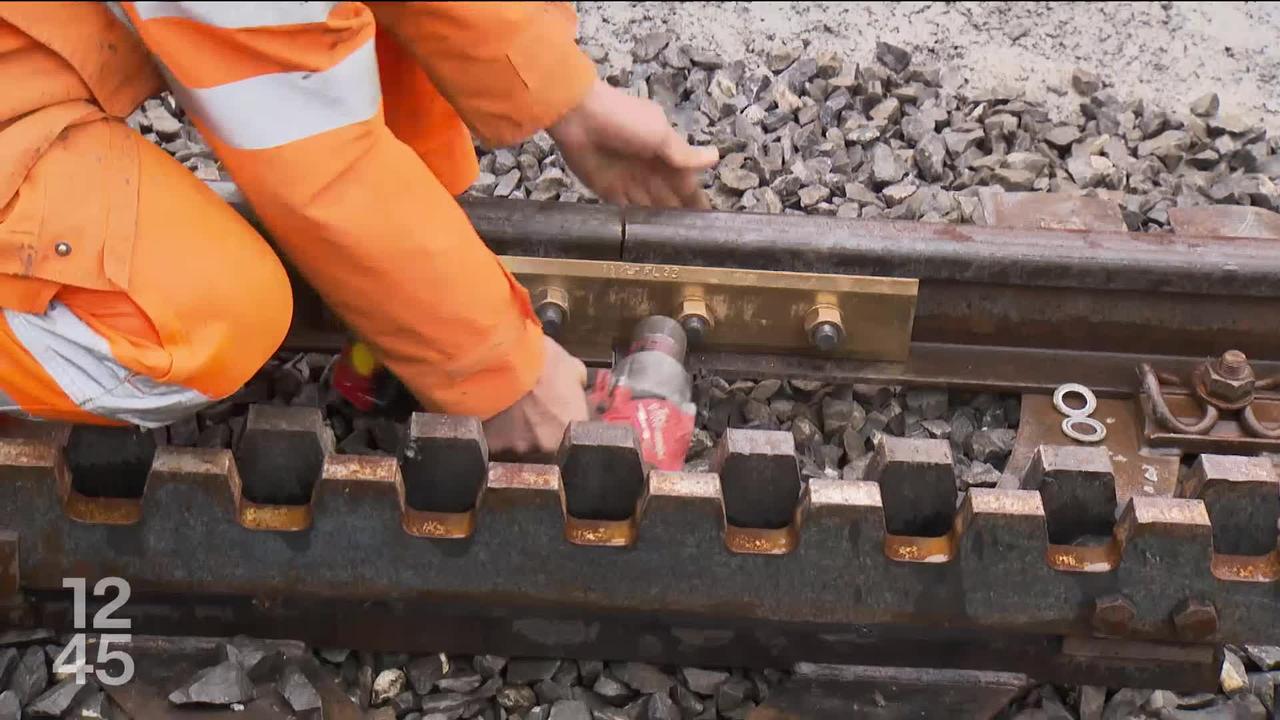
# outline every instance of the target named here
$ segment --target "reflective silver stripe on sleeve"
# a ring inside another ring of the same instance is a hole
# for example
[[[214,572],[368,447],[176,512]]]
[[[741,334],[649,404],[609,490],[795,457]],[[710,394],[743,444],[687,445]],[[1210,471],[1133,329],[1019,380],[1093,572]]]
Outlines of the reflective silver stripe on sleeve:
[[[141,20],[172,17],[189,19],[204,24],[227,29],[265,27],[324,22],[338,2],[136,2],[134,6]]]
[[[160,427],[179,419],[212,402],[206,395],[192,389],[162,383],[129,370],[118,363],[112,355],[108,341],[97,333],[60,302],[53,301],[44,314],[31,314],[5,309],[3,314],[14,336],[54,380],[71,401],[85,412],[146,427]]]
[[[273,148],[328,131],[367,120],[377,113],[382,100],[374,42],[371,37],[366,43],[329,69],[322,71],[281,72],[244,79],[209,88],[181,88],[178,92],[180,101],[186,110],[203,119],[212,132],[231,147],[246,150]]]

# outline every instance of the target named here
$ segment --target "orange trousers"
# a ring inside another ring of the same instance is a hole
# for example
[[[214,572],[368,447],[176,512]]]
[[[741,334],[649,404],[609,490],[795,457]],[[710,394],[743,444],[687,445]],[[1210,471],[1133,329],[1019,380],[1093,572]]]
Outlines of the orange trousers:
[[[265,240],[224,201],[162,150],[130,130],[124,136],[136,145],[138,159],[136,216],[128,291],[116,291],[61,285],[44,313],[27,313],[4,308],[0,321],[0,409],[33,417],[102,424],[164,425],[236,390],[272,355],[286,334],[292,314],[292,293],[283,266]],[[68,129],[70,137],[101,131],[100,123],[119,123],[111,118]],[[75,197],[44,197],[47,206],[76,203]],[[23,185],[40,183],[41,159]],[[68,240],[71,255],[80,250],[73,239]]]

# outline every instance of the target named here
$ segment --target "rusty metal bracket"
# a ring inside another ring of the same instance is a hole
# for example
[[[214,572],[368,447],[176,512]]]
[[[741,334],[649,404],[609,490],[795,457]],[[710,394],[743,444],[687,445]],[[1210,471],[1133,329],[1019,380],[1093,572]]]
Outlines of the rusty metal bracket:
[[[898,362],[907,359],[919,282],[907,279],[595,261],[503,256],[501,260],[537,300],[539,315],[556,326],[558,341],[579,355],[598,356],[629,336],[633,324],[650,315],[664,315],[698,323],[703,348],[716,350],[776,352]],[[820,324],[829,333],[816,339],[813,329]],[[830,350],[819,349],[834,338]]]
[[[1280,421],[1280,397],[1262,393],[1280,386],[1280,376],[1257,379],[1253,367],[1242,353],[1231,349],[1215,359],[1205,360],[1196,366],[1185,381],[1171,374],[1156,371],[1149,362],[1138,365],[1147,442],[1154,447],[1176,447],[1189,452],[1251,452],[1280,450],[1280,425],[1270,425]]]

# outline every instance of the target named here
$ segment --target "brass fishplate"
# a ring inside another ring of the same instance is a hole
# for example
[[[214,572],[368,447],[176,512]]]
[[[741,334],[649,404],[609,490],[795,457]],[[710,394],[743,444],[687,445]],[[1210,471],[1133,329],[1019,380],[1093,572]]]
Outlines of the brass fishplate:
[[[502,256],[502,262],[528,290],[548,332],[580,357],[609,351],[615,343],[626,340],[634,323],[650,315],[664,315],[681,320],[698,350],[788,353],[891,362],[907,360],[918,291],[918,280],[908,279],[614,262]]]

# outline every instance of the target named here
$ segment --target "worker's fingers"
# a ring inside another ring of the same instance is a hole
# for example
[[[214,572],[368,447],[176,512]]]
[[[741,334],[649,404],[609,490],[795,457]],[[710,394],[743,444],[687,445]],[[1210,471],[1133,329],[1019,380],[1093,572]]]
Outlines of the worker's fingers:
[[[626,194],[624,186],[617,182],[614,176],[602,181],[599,187],[595,189],[596,194],[603,200],[611,204],[620,205],[626,205]]]
[[[627,190],[626,197],[626,202],[627,206],[646,207],[651,205],[648,192],[643,188],[632,187]]]
[[[663,175],[668,184],[676,195],[682,197],[690,195],[702,187],[704,169],[695,169],[675,168],[661,159],[653,159],[649,164],[653,172]]]
[[[709,201],[702,185],[701,171],[679,171],[670,173],[671,177],[669,185],[680,199],[681,206],[699,209],[705,209],[710,207]]]
[[[605,84],[600,96],[607,99],[607,104],[601,124],[603,126],[598,134],[598,141],[610,150],[633,157],[645,157],[653,154],[663,143],[663,134],[671,130],[664,109],[657,102],[643,98],[634,97],[623,91]]]
[[[696,147],[690,145],[673,129],[666,133],[657,156],[664,162],[674,168],[686,170],[701,170],[713,167],[719,160],[719,152],[714,146]]]
[[[650,204],[650,197],[647,185],[645,183],[643,174],[627,173],[623,176],[622,182],[627,202],[630,205],[645,207]]]
[[[575,157],[573,163],[569,163],[566,157],[566,163],[573,175],[585,185],[598,195],[600,194],[600,189],[603,184],[599,176],[599,172],[593,163],[583,163],[580,159]]]
[[[587,383],[587,370],[585,364],[579,359],[573,356],[552,338],[544,336],[544,343],[547,356],[546,365],[552,370],[559,365],[566,366],[571,375],[579,385],[585,387]]]
[[[710,209],[710,201],[702,185],[701,171],[684,170],[680,171],[668,170],[664,174],[666,185],[675,195],[680,207],[696,209]]]
[[[667,208],[676,208],[681,207],[683,203],[672,185],[673,178],[666,173],[650,173],[648,177],[648,193],[652,207]]]
[[[587,384],[588,375],[586,366],[581,360],[568,354],[567,351],[564,351],[567,358],[570,361],[574,378],[578,385],[585,388]]]
[[[692,192],[682,196],[682,206],[687,208],[703,210],[710,210],[711,206],[710,199],[706,191],[699,187]]]

